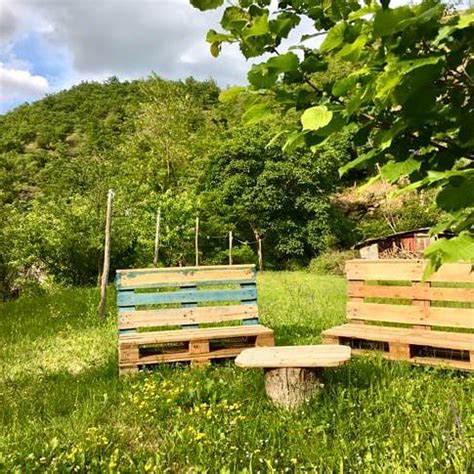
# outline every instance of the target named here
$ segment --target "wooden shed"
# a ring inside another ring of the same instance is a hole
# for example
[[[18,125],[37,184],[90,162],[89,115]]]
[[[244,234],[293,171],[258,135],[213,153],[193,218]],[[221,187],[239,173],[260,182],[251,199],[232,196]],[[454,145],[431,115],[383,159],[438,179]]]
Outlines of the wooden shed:
[[[354,249],[359,250],[360,258],[367,259],[400,258],[420,258],[423,254],[424,250],[433,242],[439,238],[452,236],[451,232],[444,232],[434,236],[429,236],[429,228],[421,228],[417,229],[395,233],[387,236],[369,239],[354,245]]]

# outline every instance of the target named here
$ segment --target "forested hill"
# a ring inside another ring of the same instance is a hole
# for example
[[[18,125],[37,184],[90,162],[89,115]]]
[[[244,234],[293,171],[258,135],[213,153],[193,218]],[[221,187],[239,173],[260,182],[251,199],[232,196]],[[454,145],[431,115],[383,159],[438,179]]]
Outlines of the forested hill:
[[[241,123],[242,105],[239,100],[224,104],[218,101],[219,89],[213,81],[200,82],[190,79],[180,82],[168,82],[154,76],[146,80],[122,82],[113,77],[104,83],[84,83],[31,104],[26,104],[0,117],[0,294],[4,297],[53,283],[92,284],[97,280],[101,262],[105,201],[108,188],[115,191],[113,230],[112,267],[148,266],[152,259],[156,211],[160,206],[162,215],[161,265],[176,265],[194,262],[194,219],[199,214],[201,225],[201,261],[205,264],[226,263],[228,230],[235,234],[234,263],[255,260],[255,240],[257,235],[263,238],[265,264],[270,267],[281,268],[307,264],[312,257],[329,250],[348,248],[357,238],[390,230],[389,221],[379,212],[366,213],[367,206],[351,205],[339,193],[361,175],[352,175],[346,183],[340,181],[337,169],[353,156],[352,136],[342,135],[327,143],[316,155],[304,149],[283,152],[279,143],[268,145],[280,125],[271,122],[244,128]],[[417,207],[406,222],[395,212],[392,217],[402,227],[429,223],[429,214]]]

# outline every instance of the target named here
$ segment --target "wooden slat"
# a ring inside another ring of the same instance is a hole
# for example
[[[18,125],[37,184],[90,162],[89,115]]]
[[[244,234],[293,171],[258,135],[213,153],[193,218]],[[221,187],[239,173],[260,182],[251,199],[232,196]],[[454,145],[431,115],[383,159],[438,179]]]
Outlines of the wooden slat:
[[[348,318],[369,321],[381,321],[394,323],[427,325],[458,328],[474,328],[474,308],[452,308],[421,306],[397,305],[391,304],[369,303],[347,302],[347,308]]]
[[[251,325],[245,326],[236,326],[212,328],[204,328],[184,330],[175,330],[148,332],[131,335],[119,336],[119,345],[133,343],[145,345],[148,344],[155,344],[171,342],[178,342],[207,339],[211,340],[215,339],[239,337],[256,336],[266,334],[273,334],[273,330],[260,325]]]
[[[323,331],[323,336],[361,339],[371,341],[408,343],[408,344],[452,349],[457,350],[474,350],[474,334],[439,331],[432,331],[368,325],[346,324]]]
[[[179,362],[192,361],[204,359],[213,359],[234,357],[241,353],[247,347],[230,347],[212,351],[206,354],[202,353],[196,354],[190,354],[189,352],[185,352],[165,354],[154,354],[140,357],[140,358],[127,360],[120,364],[120,368],[136,367],[136,366],[169,362]]]
[[[464,370],[473,371],[474,367],[471,367],[469,362],[465,361],[461,361],[452,359],[435,358],[429,357],[412,357],[408,359],[401,359],[413,364],[420,365],[425,365],[446,367]],[[361,349],[352,349],[352,355],[366,355],[373,351]],[[384,359],[395,360],[402,360],[400,359],[394,359],[390,353],[383,353]]]
[[[357,259],[346,262],[346,274],[348,280],[378,280],[401,281],[421,281],[426,264],[426,260],[403,260],[399,259],[381,260],[369,260]],[[472,272],[472,265],[468,263],[453,263],[443,265],[437,272],[427,279],[427,281],[434,282],[453,282],[474,283],[474,272]]]
[[[309,345],[305,346],[293,346],[263,347],[248,349],[244,350],[237,358],[235,362],[237,366],[251,368],[284,368],[293,367],[297,368],[312,367],[333,367],[338,366],[348,361],[351,356],[351,351],[350,347],[337,345]]]
[[[438,301],[449,301],[474,302],[474,288],[458,288],[401,286],[365,285],[362,286],[358,285],[356,286],[348,285],[348,297],[368,297],[393,298]]]
[[[417,364],[424,365],[436,365],[465,370],[474,370],[474,366],[473,368],[468,361],[463,361],[459,360],[439,358],[425,357],[415,357],[410,359],[410,362]]]
[[[236,283],[247,282],[255,282],[256,272],[255,265],[237,265],[233,266],[193,267],[183,267],[159,269],[143,269],[117,270],[116,284],[118,289],[133,289],[161,287],[183,286],[189,284],[206,285]]]
[[[147,310],[128,312],[130,311],[119,313],[119,329],[123,329],[160,326],[216,323],[258,318],[258,306],[254,304],[250,306],[242,305],[220,306],[185,308],[177,308],[158,310]]]
[[[133,306],[159,304],[170,304],[179,303],[202,302],[233,301],[252,300],[257,298],[256,287],[252,288],[234,290],[186,291],[161,292],[149,293],[132,293],[129,291],[119,291],[117,295],[117,302],[118,306]]]
[[[197,307],[198,305],[199,304],[195,301],[191,301],[193,302],[182,302],[181,305],[184,308],[188,308]],[[197,286],[195,285],[189,285],[187,286],[183,286],[182,285],[181,290],[187,291],[196,292],[197,290]],[[193,323],[189,324],[185,324],[181,327],[183,327],[183,329],[189,328],[187,329],[195,329],[199,327],[199,324]]]
[[[429,299],[421,298],[414,298],[412,301],[412,305],[416,306],[427,307],[431,306],[431,302]],[[412,282],[412,287],[417,288],[427,288],[431,287],[431,282]],[[427,321],[427,324],[415,324],[413,327],[417,329],[431,330],[430,321]]]

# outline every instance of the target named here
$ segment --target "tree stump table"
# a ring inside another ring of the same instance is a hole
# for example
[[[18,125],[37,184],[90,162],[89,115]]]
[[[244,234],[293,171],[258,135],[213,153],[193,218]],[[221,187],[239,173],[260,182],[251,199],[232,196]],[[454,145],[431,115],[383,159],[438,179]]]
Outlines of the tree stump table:
[[[235,361],[237,366],[248,368],[264,368],[265,387],[267,395],[271,401],[282,408],[293,409],[312,398],[321,388],[321,375],[324,368],[337,367],[349,361],[351,356],[351,347],[338,345],[312,345],[308,346],[289,346],[252,348],[242,351]]]

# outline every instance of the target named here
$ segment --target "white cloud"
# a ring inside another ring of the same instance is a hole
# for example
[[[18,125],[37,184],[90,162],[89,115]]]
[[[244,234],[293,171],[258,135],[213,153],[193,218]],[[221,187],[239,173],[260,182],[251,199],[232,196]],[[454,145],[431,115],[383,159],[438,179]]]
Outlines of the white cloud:
[[[14,36],[17,31],[18,27],[18,21],[16,16],[8,5],[0,4],[0,45],[6,45]]]
[[[47,79],[41,76],[32,74],[26,70],[6,68],[3,64],[0,63],[0,102],[9,102],[21,99],[24,100],[37,98],[48,92],[49,86]]]

